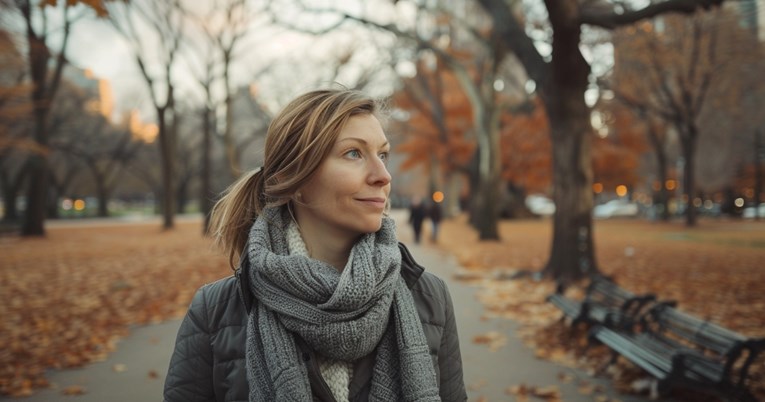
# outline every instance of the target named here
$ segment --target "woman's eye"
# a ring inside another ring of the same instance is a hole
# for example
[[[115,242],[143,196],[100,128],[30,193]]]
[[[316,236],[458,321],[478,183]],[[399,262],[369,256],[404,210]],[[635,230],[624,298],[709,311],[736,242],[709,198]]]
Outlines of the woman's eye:
[[[380,154],[380,158],[386,165],[389,159],[389,152],[384,152]]]
[[[346,156],[351,157],[349,158],[356,159],[361,158],[361,154],[358,150],[354,149],[347,152],[346,151]]]

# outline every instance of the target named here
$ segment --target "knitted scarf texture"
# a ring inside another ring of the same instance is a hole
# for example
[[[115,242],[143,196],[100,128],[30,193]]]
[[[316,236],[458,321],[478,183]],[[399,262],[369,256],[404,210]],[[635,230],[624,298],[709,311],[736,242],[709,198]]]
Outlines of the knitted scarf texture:
[[[286,234],[289,216],[285,208],[267,208],[257,218],[250,231],[247,252],[251,267],[250,274],[251,292],[257,301],[251,310],[247,329],[246,352],[246,367],[250,401],[309,401],[313,399],[306,366],[295,343],[295,336],[299,336],[315,351],[331,359],[352,362],[371,353],[376,353],[370,389],[370,401],[439,401],[435,372],[412,296],[400,274],[401,257],[395,234],[395,225],[392,219],[384,217],[381,229],[375,233],[363,235],[352,248],[346,267],[340,272],[330,265],[303,255],[290,255]]]

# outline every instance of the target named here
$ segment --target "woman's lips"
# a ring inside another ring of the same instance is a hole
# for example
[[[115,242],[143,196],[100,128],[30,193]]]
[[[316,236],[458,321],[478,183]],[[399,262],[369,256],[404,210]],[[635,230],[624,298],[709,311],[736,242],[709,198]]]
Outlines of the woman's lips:
[[[386,202],[385,198],[373,197],[369,198],[364,198],[356,199],[359,201],[367,205],[382,209],[385,207]]]

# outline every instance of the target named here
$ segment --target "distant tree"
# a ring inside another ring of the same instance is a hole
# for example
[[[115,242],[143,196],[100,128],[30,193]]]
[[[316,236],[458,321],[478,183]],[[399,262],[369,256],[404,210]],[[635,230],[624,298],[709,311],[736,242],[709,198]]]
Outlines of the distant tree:
[[[235,61],[246,53],[245,41],[258,21],[258,13],[263,10],[257,10],[253,3],[245,0],[223,0],[210,3],[209,9],[204,9],[200,15],[193,16],[196,24],[204,33],[206,43],[201,44],[208,58],[202,63],[212,63],[207,67],[211,71],[209,86],[219,81],[223,89],[223,101],[218,105],[223,111],[223,129],[221,135],[227,162],[228,171],[232,180],[238,177],[242,172],[240,157],[241,147],[237,142],[236,134],[234,130],[234,110],[233,103],[237,85],[232,81],[232,67]]]
[[[516,1],[500,0],[477,0],[492,18],[496,44],[513,53],[524,67],[525,71],[534,82],[547,112],[553,151],[553,185],[556,208],[553,220],[553,236],[550,257],[543,271],[561,282],[568,282],[598,272],[594,251],[591,214],[593,205],[592,185],[593,176],[591,160],[592,140],[591,111],[585,101],[585,93],[590,84],[591,66],[582,54],[580,46],[583,24],[609,29],[627,25],[668,12],[692,13],[699,8],[720,4],[723,0],[669,0],[654,2],[637,9],[631,9],[624,3],[561,1],[545,0],[547,25],[542,28],[552,35],[551,55],[545,56],[535,47],[534,38],[528,33],[521,14],[512,8]]]
[[[51,10],[39,7],[30,0],[20,0],[12,3],[22,18],[25,25],[25,37],[28,50],[28,69],[33,87],[29,94],[33,108],[33,119],[34,125],[32,138],[36,146],[42,150],[47,149],[50,138],[48,124],[49,113],[57,91],[66,60],[65,56],[70,37],[71,27],[75,17],[68,3]],[[30,154],[27,164],[27,205],[21,232],[23,236],[45,236],[44,225],[49,184],[49,174],[47,156],[46,152],[35,152]],[[52,28],[46,13],[61,13],[62,26],[55,29],[62,35],[59,48],[51,49],[48,42]]]
[[[19,216],[16,207],[16,198],[21,190],[28,171],[26,164],[29,153],[41,153],[46,151],[27,135],[30,129],[32,106],[30,95],[32,87],[27,80],[27,67],[23,56],[17,49],[10,32],[0,29],[0,189],[2,193],[4,209],[3,221],[19,221]]]
[[[162,178],[161,205],[164,229],[174,228],[175,202],[175,175],[177,127],[175,81],[173,76],[184,34],[186,16],[179,0],[160,1],[156,0],[139,0],[127,2],[116,2],[107,6],[109,18],[116,30],[130,43],[132,54],[148,90],[157,118],[158,134],[157,141],[159,148]]]
[[[717,10],[713,12],[698,13],[690,17],[666,16],[656,23],[644,22],[637,26],[617,32],[616,63],[613,78],[620,83],[616,90],[618,98],[624,103],[647,111],[673,127],[680,141],[683,161],[683,192],[688,206],[685,210],[686,224],[691,227],[697,223],[697,209],[692,205],[697,193],[697,150],[701,136],[719,134],[705,129],[704,117],[714,110],[726,110],[733,114],[737,106],[735,100],[741,97],[743,89],[736,82],[738,65],[750,61],[750,47],[741,44],[754,41],[751,35],[739,28],[737,16],[725,10]],[[729,145],[733,137],[723,132]],[[716,153],[720,154],[720,146],[718,142]]]
[[[595,136],[593,144],[593,164],[594,182],[600,184],[605,191],[614,191],[618,185],[625,185],[629,189],[634,189],[641,180],[638,173],[641,155],[647,150],[645,135],[646,128],[643,122],[643,116],[637,115],[630,110],[613,102],[609,102],[596,106],[603,125]]]
[[[434,68],[429,68],[424,59],[417,62],[417,72],[414,77],[404,79],[399,89],[393,96],[392,103],[398,108],[408,113],[408,119],[399,125],[403,140],[396,148],[396,152],[405,154],[406,158],[401,165],[402,171],[417,166],[424,167],[429,176],[429,193],[439,190],[444,192],[446,185],[452,183],[456,174],[469,174],[470,163],[475,151],[476,143],[471,133],[472,123],[472,111],[468,100],[454,74],[441,63],[435,63]],[[458,199],[456,191],[446,191],[447,213],[458,208]]]
[[[108,205],[112,195],[124,172],[123,166],[132,159],[139,145],[139,141],[133,139],[129,130],[112,126],[104,116],[96,114],[85,115],[80,116],[78,123],[76,127],[79,135],[77,141],[58,144],[53,145],[58,149],[80,160],[91,174],[99,202],[98,211],[98,216],[103,217],[109,216]]]

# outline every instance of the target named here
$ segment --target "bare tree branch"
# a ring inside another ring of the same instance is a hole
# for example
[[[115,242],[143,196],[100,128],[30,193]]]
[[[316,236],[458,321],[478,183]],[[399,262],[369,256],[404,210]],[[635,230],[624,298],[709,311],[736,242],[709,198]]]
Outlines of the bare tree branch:
[[[631,24],[641,20],[648,19],[664,13],[675,12],[687,14],[691,14],[700,8],[707,10],[714,6],[720,5],[724,0],[668,0],[661,2],[652,3],[641,9],[630,11],[619,12],[615,9],[605,10],[603,7],[584,4],[580,9],[579,18],[580,23],[611,29]]]

